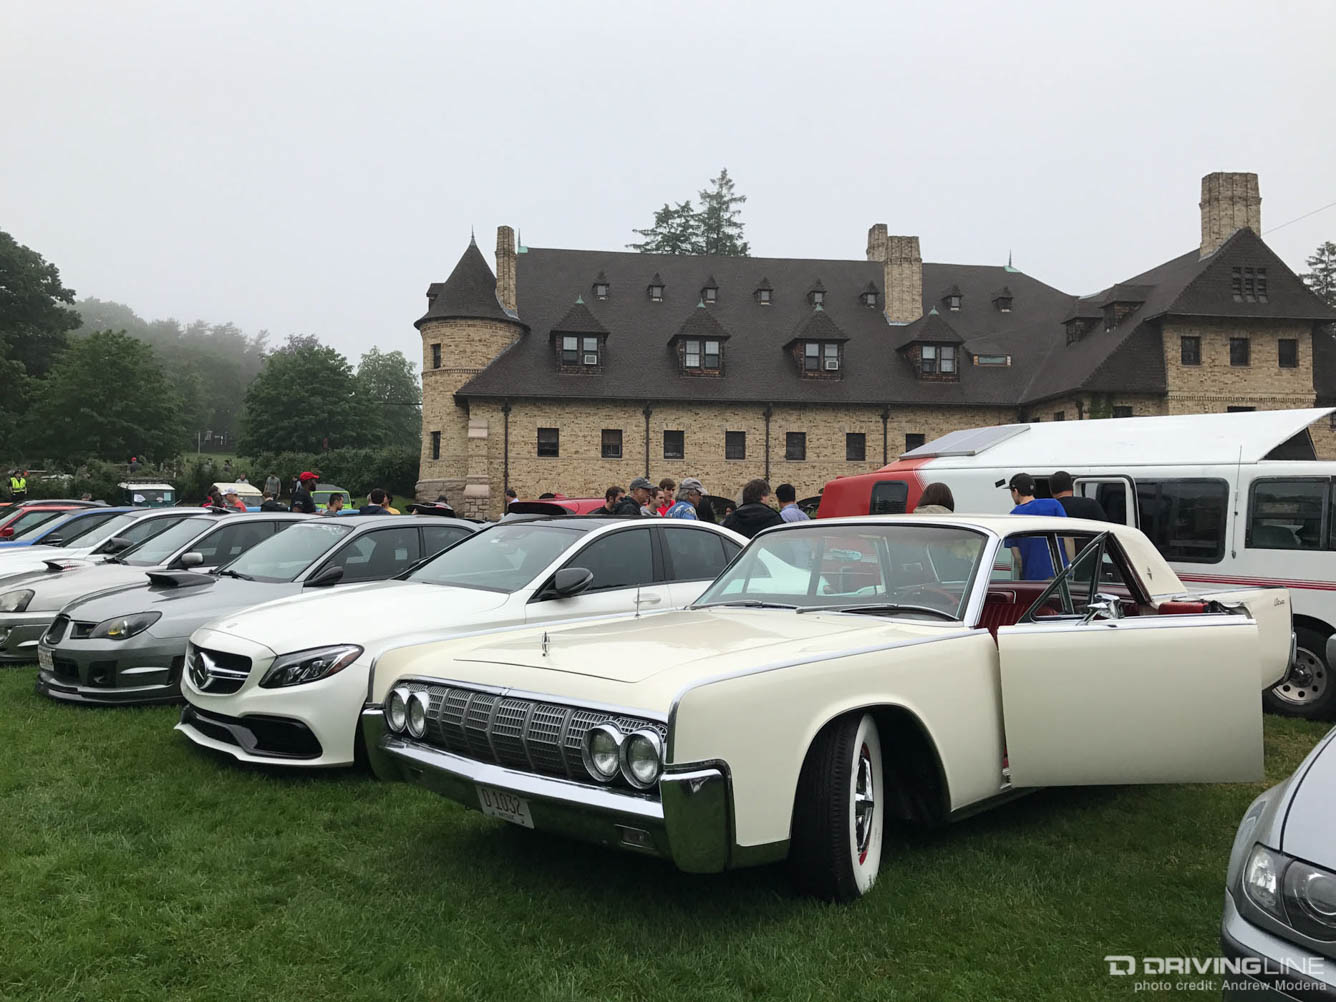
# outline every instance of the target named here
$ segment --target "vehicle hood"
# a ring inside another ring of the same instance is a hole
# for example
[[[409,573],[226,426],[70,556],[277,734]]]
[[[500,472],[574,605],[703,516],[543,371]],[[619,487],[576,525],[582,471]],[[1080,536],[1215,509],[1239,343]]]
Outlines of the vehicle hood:
[[[623,616],[578,624],[541,626],[415,646],[393,657],[379,669],[374,692],[381,694],[393,677],[415,674],[532,690],[583,699],[608,699],[608,682],[625,684],[626,704],[662,711],[668,698],[683,686],[703,678],[813,657],[828,658],[832,653],[961,633],[961,624],[926,625],[871,616],[736,608],[685,610],[639,617]]]
[[[6,577],[3,584],[4,589],[29,588],[35,592],[27,611],[58,610],[72,601],[104,591],[132,585],[144,584],[146,580],[146,568],[117,564],[82,564],[60,570],[43,569]]]
[[[1336,846],[1331,835],[1336,829],[1336,732],[1332,733],[1300,770],[1302,775],[1292,793],[1285,819],[1280,849],[1286,853],[1336,871]]]
[[[301,588],[298,584],[248,581],[195,572],[175,572],[191,584],[174,586],[141,582],[147,577],[141,570],[140,583],[99,593],[73,602],[63,610],[74,619],[95,622],[140,612],[158,612],[162,617],[147,630],[154,638],[186,637],[204,623],[223,614],[289,595]]]
[[[356,643],[370,650],[410,634],[454,628],[479,629],[497,622],[487,614],[503,606],[510,595],[489,591],[393,580],[311,591],[225,616],[212,616],[211,629],[263,645],[280,654],[333,643]]]

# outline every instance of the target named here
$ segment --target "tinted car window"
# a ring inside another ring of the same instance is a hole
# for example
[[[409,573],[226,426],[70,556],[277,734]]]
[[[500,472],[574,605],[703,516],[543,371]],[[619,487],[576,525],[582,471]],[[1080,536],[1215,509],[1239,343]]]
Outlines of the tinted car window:
[[[902,514],[906,512],[908,488],[906,483],[898,481],[888,481],[875,484],[872,490],[870,502],[869,514]]]
[[[1228,495],[1228,486],[1225,480],[1206,479],[1145,480],[1136,481],[1140,528],[1167,560],[1183,562],[1218,562],[1223,558]]]
[[[116,530],[111,538],[127,540],[132,546],[158,535],[167,529],[178,524],[188,516],[183,513],[177,517],[143,518],[133,519],[128,526],[121,530]],[[102,553],[108,549],[107,544],[103,544],[96,552]]]
[[[334,520],[327,519],[293,526],[293,530],[269,538],[248,550],[231,563],[227,570],[262,581],[277,582],[291,582],[319,557],[352,531],[352,525],[332,524]]]
[[[342,582],[384,580],[402,571],[421,557],[416,527],[399,527],[365,533],[351,541],[334,554],[322,567],[335,566],[344,568]]]
[[[423,555],[431,555],[437,553],[468,535],[472,535],[470,531],[460,526],[442,525],[423,526],[421,530],[424,542]]]
[[[594,574],[589,591],[629,587],[653,582],[652,542],[649,530],[645,528],[615,532],[599,538],[571,558],[565,566],[586,568]]]
[[[1324,509],[1327,502],[1328,482],[1324,477],[1258,481],[1252,486],[1246,544],[1249,548],[1317,550],[1323,548]]]
[[[13,530],[8,539],[14,540],[27,535],[46,523],[64,514],[59,511],[30,511],[22,514],[9,523],[7,527]]]
[[[126,524],[132,519],[128,515],[111,512],[92,515],[70,520],[49,529],[46,537],[42,542],[46,542],[53,537],[59,537],[60,543],[50,545],[72,546],[75,541],[117,518],[122,524]]]
[[[669,562],[671,579],[684,581],[699,580],[713,580],[731,558],[732,553],[726,552],[722,538],[713,532],[689,529],[677,529],[663,525],[662,531]]]
[[[265,520],[238,519],[220,527],[190,547],[190,552],[198,552],[205,558],[201,566],[213,567],[228,563],[256,544],[272,536],[274,532],[293,523],[280,524]]]
[[[218,523],[212,518],[186,518],[161,533],[151,536],[131,550],[127,550],[120,558],[126,563],[135,566],[153,566],[163,562],[184,545]]]

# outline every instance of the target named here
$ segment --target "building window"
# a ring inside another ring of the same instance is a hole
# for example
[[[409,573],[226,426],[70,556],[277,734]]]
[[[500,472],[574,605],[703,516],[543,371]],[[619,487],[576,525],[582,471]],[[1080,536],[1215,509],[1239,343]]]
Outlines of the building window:
[[[1236,413],[1253,412],[1256,410],[1255,406],[1243,405],[1232,405],[1227,407],[1227,413]]]
[[[435,460],[439,460],[441,455],[441,431],[433,431],[431,434],[431,459]]]
[[[866,435],[862,433],[846,433],[846,461],[861,462],[866,460]]]
[[[579,337],[571,335],[566,335],[562,337],[561,360],[562,365],[570,365],[574,366],[579,364]]]
[[[770,305],[771,301],[771,296],[772,290],[763,288],[756,291],[756,301],[762,305]]]
[[[1294,368],[1298,367],[1297,347],[1298,343],[1296,339],[1287,339],[1283,338],[1278,340],[1278,365],[1283,368]]]
[[[713,304],[717,302],[717,296],[718,290],[714,287],[707,287],[702,290],[702,301],[708,304]]]
[[[684,430],[665,430],[663,434],[663,459],[684,459]]]
[[[1011,312],[1012,308],[1013,297],[1009,296],[999,296],[994,301],[995,306],[999,312]]]
[[[1184,336],[1180,338],[1181,365],[1201,365],[1201,340],[1199,336]]]
[[[1232,268],[1231,285],[1232,298],[1236,302],[1268,302],[1267,276],[1265,268],[1243,267]]]
[[[725,431],[725,458],[729,460],[744,460],[746,456],[746,431]]]
[[[649,294],[651,301],[660,302],[664,299],[664,286],[660,285],[651,285],[649,288]]]
[[[920,447],[925,444],[925,435],[922,433],[907,433],[905,436],[905,451],[907,452]]]
[[[809,292],[809,300],[812,306],[823,305],[824,302],[825,290],[816,289]]]
[[[874,291],[865,291],[861,297],[864,306],[871,308],[875,308],[878,303],[878,293]]]
[[[704,343],[704,355],[703,360],[704,368],[709,369],[717,369],[720,367],[721,355],[721,343],[717,340],[706,340]]]
[[[1009,366],[1011,361],[1010,355],[979,355],[974,357],[974,364],[977,366]]]
[[[720,368],[721,350],[721,342],[717,340],[684,339],[683,343],[683,367],[689,369],[697,369],[716,370]]]
[[[618,429],[603,429],[601,433],[601,457],[607,459],[622,459],[622,431]]]
[[[949,311],[960,311],[962,300],[962,296],[958,294],[951,294],[946,297],[946,304]]]
[[[1117,418],[1129,418],[1133,416],[1133,408],[1128,405],[1117,405],[1113,407],[1112,417]]]
[[[801,461],[806,459],[806,434],[802,432],[787,432],[785,443],[785,459],[792,461]]]
[[[441,368],[441,359],[442,361],[441,346],[438,342],[431,345],[432,368],[437,369]]]
[[[1087,330],[1087,322],[1083,319],[1074,319],[1067,322],[1066,327],[1066,341],[1068,345],[1076,342],[1082,339]]]
[[[537,456],[542,457],[555,458],[559,456],[559,429],[539,427],[537,431]]]
[[[689,339],[683,342],[683,364],[685,368],[701,368],[701,343],[699,340]]]
[[[940,345],[923,345],[921,349],[920,362],[920,373],[929,375],[938,373],[947,374],[956,372],[956,346]]]
[[[599,342],[597,337],[582,337],[582,364],[588,366],[595,366],[599,364]]]
[[[803,349],[803,367],[806,372],[826,371],[831,372],[838,371],[840,367],[839,346],[837,342],[805,342]]]
[[[1230,339],[1229,343],[1230,361],[1230,366],[1250,366],[1250,339],[1246,337],[1239,337]]]
[[[1114,304],[1104,306],[1103,311],[1104,329],[1106,332],[1111,331],[1117,326],[1117,316]]]
[[[593,289],[595,298],[599,300],[607,300],[609,293],[609,284],[605,282],[596,282]]]
[[[1065,421],[1065,410],[1063,411],[1058,411],[1054,412],[1052,420],[1056,422],[1059,421]]]

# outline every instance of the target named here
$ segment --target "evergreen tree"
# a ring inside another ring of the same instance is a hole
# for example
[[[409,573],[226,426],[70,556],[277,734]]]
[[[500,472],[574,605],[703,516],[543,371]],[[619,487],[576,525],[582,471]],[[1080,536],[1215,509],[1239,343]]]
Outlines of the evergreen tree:
[[[1318,247],[1313,255],[1306,259],[1306,264],[1312,270],[1299,276],[1309,287],[1315,293],[1331,306],[1336,307],[1336,243],[1326,241]]]
[[[741,212],[739,207],[747,201],[746,196],[735,194],[733,179],[729,177],[726,168],[721,168],[720,174],[710,182],[713,187],[699,191],[700,209],[697,215],[697,225],[700,236],[701,253],[713,255],[738,256],[749,256],[749,243],[744,238],[744,225],[739,218]]]
[[[640,243],[630,243],[628,247],[642,253],[683,254],[701,253],[702,244],[698,216],[689,200],[672,206],[666,203],[656,213],[651,228],[632,230],[646,239]]]

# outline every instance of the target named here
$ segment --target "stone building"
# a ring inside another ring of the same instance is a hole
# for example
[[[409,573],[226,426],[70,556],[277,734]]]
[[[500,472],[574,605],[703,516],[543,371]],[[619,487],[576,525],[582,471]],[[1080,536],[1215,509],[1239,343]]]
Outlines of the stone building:
[[[875,470],[917,444],[958,428],[1009,422],[1310,406],[1336,391],[1336,345],[1322,327],[1336,317],[1262,241],[1257,175],[1218,173],[1202,178],[1200,244],[1191,251],[1089,296],[1073,297],[1009,266],[924,263],[918,237],[890,235],[884,223],[869,229],[865,261],[657,255],[517,247],[511,227],[498,227],[495,276],[472,241],[447,280],[428,287],[428,311],[416,322],[423,341],[423,448],[419,496],[445,495],[470,514],[499,515],[506,486],[529,498],[546,491],[589,497],[639,476],[698,476],[712,493],[733,497],[752,476],[795,484],[800,497],[815,494],[832,477]],[[1336,429],[1314,428],[1318,454],[1336,458]]]

